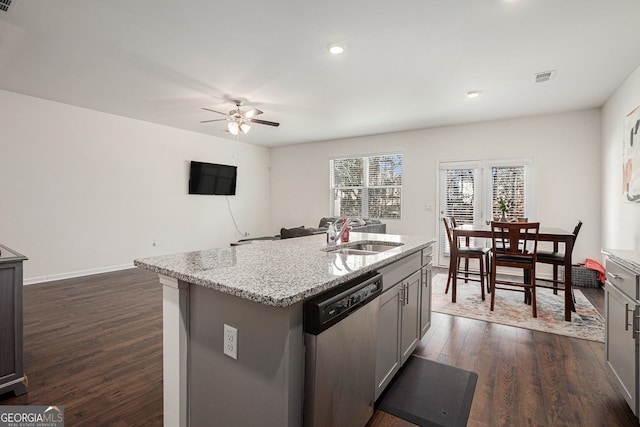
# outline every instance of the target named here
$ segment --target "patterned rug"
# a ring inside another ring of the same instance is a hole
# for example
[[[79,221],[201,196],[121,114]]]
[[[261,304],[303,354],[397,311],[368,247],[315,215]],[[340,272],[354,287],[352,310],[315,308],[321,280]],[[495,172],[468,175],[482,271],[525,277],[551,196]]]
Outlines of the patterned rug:
[[[486,294],[486,300],[482,301],[480,293],[480,286],[478,282],[470,282],[465,284],[463,280],[458,280],[457,295],[457,303],[451,303],[451,289],[446,296],[444,292],[446,285],[447,273],[440,273],[433,276],[432,310],[436,312],[480,320],[539,331],[557,334],[604,343],[604,319],[579,289],[573,289],[576,301],[576,313],[572,312],[572,322],[564,322],[564,292],[560,291],[556,296],[551,289],[541,288],[536,288],[538,319],[532,317],[531,306],[525,305],[523,301],[523,294],[518,292],[499,290],[496,294],[494,312],[490,311],[490,294]]]

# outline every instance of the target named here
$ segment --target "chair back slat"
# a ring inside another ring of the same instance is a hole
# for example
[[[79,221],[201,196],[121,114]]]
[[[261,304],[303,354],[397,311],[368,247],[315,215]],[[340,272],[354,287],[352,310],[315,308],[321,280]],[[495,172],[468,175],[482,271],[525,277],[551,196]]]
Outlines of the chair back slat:
[[[522,258],[523,260],[530,259],[534,262],[536,257],[539,229],[539,222],[501,222],[491,221],[491,227],[493,244],[492,250],[494,255],[507,255],[515,259]]]

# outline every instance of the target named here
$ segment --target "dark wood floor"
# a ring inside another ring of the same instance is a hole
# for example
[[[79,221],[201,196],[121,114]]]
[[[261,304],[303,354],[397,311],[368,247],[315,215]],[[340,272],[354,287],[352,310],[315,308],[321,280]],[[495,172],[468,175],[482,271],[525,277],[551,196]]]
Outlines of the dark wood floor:
[[[18,397],[5,397],[0,403],[6,405],[62,405],[65,409],[65,426],[162,426],[162,291],[157,275],[138,269],[127,270],[24,287],[25,370],[29,380],[29,393]]]
[[[66,426],[162,426],[162,291],[156,275],[139,269],[122,271],[25,287],[25,363],[30,382],[30,392],[20,397],[1,396],[0,405],[64,405]],[[477,372],[479,376],[468,426],[637,426],[638,422],[607,376],[604,365],[604,349],[602,344],[463,318],[434,313],[432,328],[422,341],[417,353],[431,359]],[[381,411],[376,411],[369,427],[400,427],[413,425]],[[584,292],[600,311],[603,306],[602,291],[593,289]]]

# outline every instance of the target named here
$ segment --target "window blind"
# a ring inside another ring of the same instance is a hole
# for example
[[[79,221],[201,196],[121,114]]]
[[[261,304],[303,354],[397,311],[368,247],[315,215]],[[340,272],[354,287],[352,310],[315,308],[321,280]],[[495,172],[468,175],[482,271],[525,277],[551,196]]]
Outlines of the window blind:
[[[331,192],[332,196],[331,211],[333,216],[354,216],[368,218],[401,218],[402,172],[402,153],[370,156],[335,159],[330,160],[331,178]]]
[[[509,209],[506,213],[507,217],[512,218],[520,218],[525,217],[526,213],[525,174],[525,166],[494,166],[491,168],[492,190],[492,217],[497,218],[501,216],[501,212],[499,208],[498,199],[502,197],[509,203]]]

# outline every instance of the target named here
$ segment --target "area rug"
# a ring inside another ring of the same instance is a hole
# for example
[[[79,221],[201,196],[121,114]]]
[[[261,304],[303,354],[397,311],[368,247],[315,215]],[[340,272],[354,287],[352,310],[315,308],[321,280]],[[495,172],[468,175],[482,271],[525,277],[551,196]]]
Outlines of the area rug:
[[[382,396],[378,408],[381,410],[420,426],[465,427],[467,423],[475,389],[477,383],[478,375],[474,372],[451,366],[413,355],[410,358]]]
[[[523,301],[523,294],[518,292],[499,290],[496,295],[494,311],[490,312],[490,294],[486,295],[486,300],[482,301],[480,293],[479,283],[475,282],[466,283],[462,280],[458,280],[456,304],[451,302],[451,288],[448,294],[444,294],[447,278],[447,273],[440,273],[433,276],[432,301],[432,311],[452,315],[556,334],[604,343],[605,329],[605,320],[579,289],[574,289],[576,312],[572,312],[571,322],[564,321],[564,292],[560,291],[555,296],[550,288],[536,288],[538,319],[532,317],[531,306],[525,305]]]

